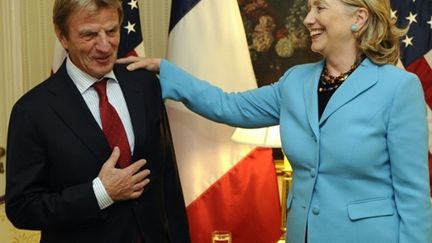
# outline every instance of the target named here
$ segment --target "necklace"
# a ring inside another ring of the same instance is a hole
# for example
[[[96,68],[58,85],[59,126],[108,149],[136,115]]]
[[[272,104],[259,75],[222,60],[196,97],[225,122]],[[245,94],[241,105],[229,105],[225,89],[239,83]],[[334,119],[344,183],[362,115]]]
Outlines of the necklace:
[[[319,86],[318,91],[321,92],[331,91],[337,89],[348,77],[357,67],[360,63],[361,62],[355,62],[350,68],[347,72],[342,73],[338,76],[334,76],[329,74],[327,67],[324,64],[324,68],[320,78],[320,82]]]

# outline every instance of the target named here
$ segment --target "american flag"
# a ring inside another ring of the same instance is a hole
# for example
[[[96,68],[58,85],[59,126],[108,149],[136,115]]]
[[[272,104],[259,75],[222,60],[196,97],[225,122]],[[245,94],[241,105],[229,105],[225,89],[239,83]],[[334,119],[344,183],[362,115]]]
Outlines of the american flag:
[[[138,0],[123,0],[122,3],[124,13],[124,17],[121,26],[121,39],[119,48],[118,53],[118,57],[133,56],[144,56],[144,51],[140,20],[139,13]]]
[[[431,154],[432,150],[432,68],[432,0],[391,0],[392,8],[392,17],[397,18],[398,27],[409,27],[408,33],[401,39],[401,61],[405,69],[416,74],[420,78],[423,88],[428,109],[429,133],[429,166],[431,189],[432,187],[432,158]]]

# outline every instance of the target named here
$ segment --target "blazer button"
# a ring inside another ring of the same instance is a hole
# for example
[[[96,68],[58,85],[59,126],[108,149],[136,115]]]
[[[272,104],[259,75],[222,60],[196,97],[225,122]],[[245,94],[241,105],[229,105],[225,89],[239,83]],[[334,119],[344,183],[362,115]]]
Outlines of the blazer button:
[[[310,171],[310,174],[313,179],[316,175],[316,171],[313,167]]]
[[[313,141],[317,142],[317,139],[315,135],[313,133],[311,136],[313,140]]]
[[[312,208],[312,212],[314,215],[318,215],[320,213],[320,209],[319,206],[313,206]]]

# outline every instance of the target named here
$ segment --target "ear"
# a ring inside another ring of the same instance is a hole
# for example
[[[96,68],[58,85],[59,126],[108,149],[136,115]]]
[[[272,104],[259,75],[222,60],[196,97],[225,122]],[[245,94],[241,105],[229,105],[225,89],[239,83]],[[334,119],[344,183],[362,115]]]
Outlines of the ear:
[[[67,41],[68,39],[66,35],[56,26],[55,27],[55,32],[58,39],[61,44],[65,50],[68,50],[68,41]]]
[[[355,23],[358,27],[358,29],[360,29],[364,26],[368,19],[369,15],[368,9],[361,7],[359,8],[358,8],[355,15]]]

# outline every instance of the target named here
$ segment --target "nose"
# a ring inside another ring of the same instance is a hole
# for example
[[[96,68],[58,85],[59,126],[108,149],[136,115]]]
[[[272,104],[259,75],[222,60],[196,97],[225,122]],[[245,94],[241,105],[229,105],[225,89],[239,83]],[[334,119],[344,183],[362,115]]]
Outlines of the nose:
[[[309,11],[305,17],[303,21],[303,24],[307,27],[312,26],[314,22],[314,19],[312,11]]]
[[[97,42],[95,46],[97,51],[105,52],[109,50],[110,49],[110,45],[109,38],[105,33],[102,33],[98,35],[98,37]]]

